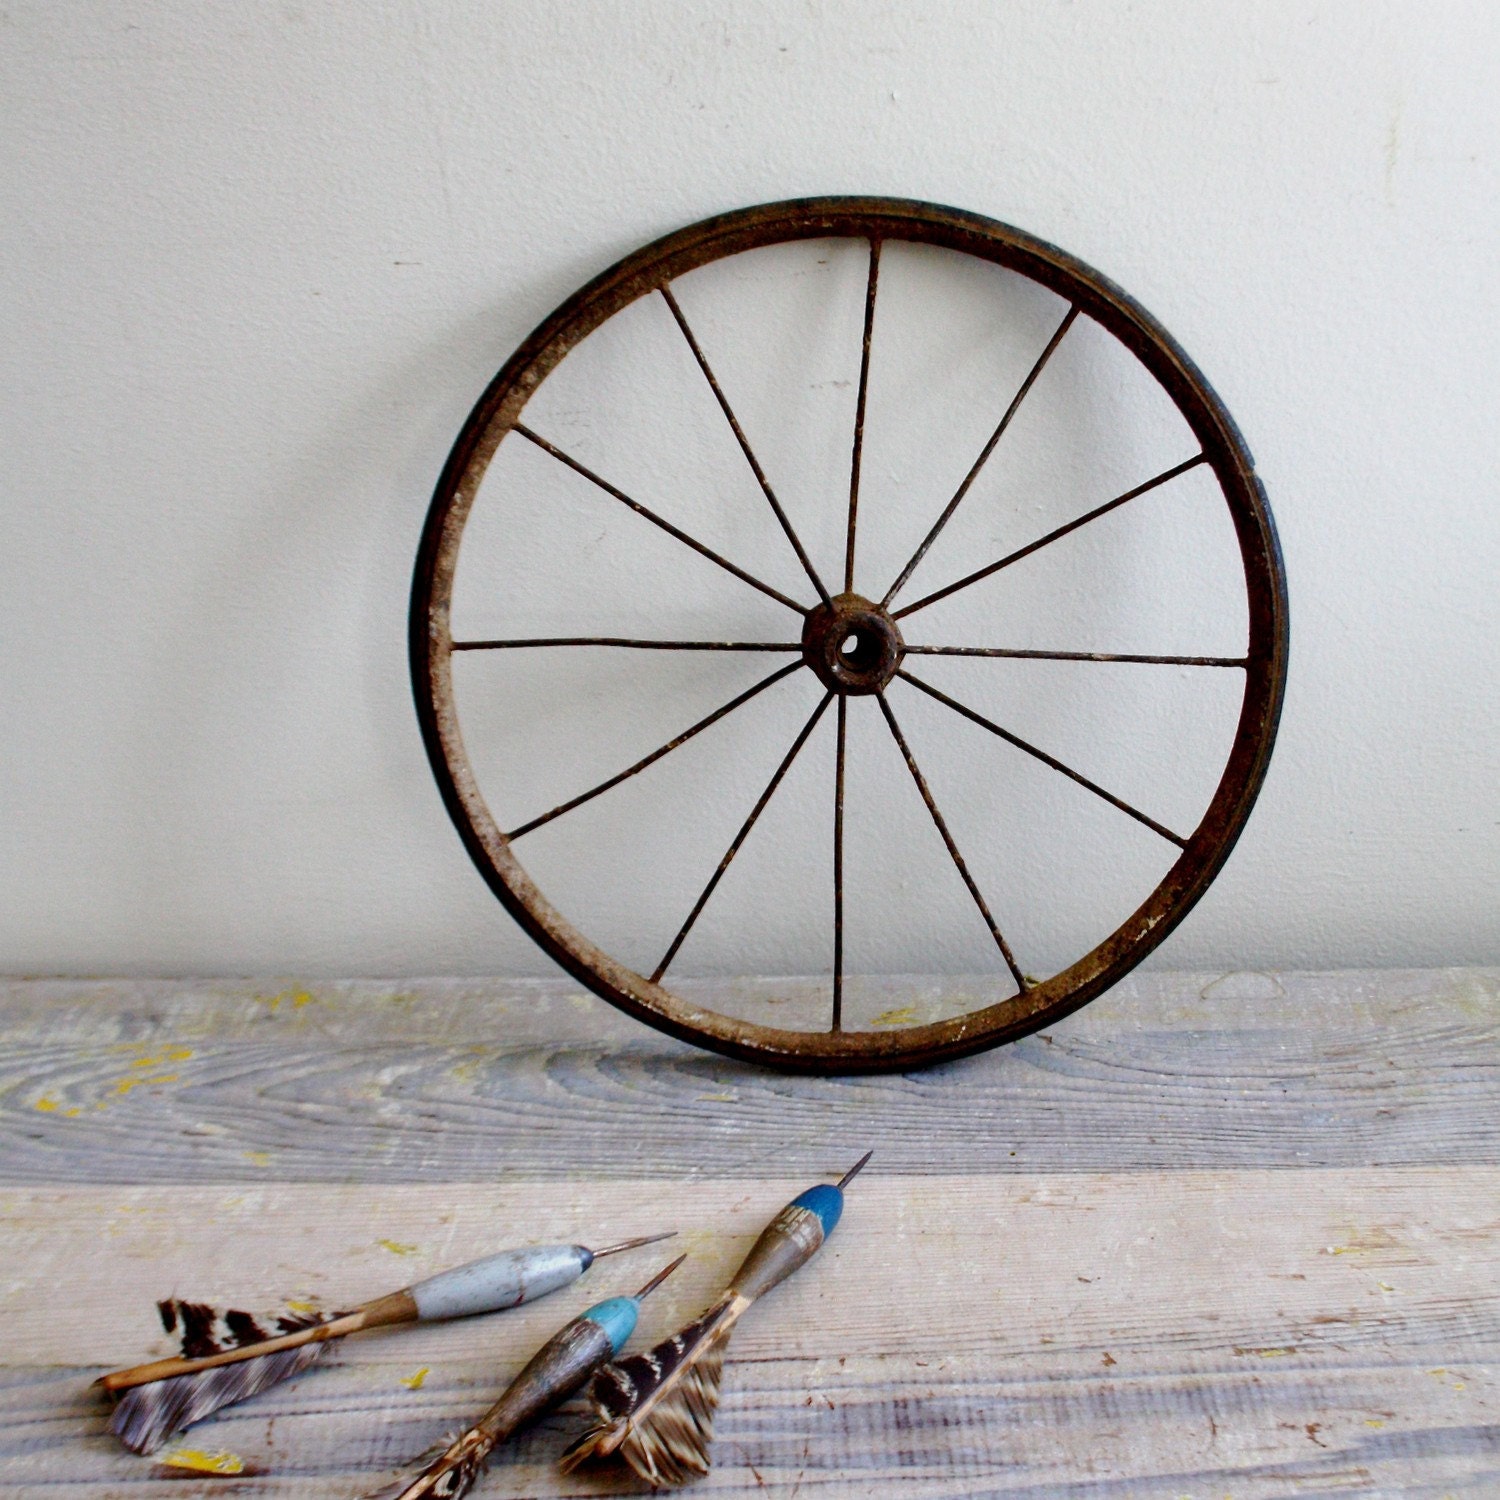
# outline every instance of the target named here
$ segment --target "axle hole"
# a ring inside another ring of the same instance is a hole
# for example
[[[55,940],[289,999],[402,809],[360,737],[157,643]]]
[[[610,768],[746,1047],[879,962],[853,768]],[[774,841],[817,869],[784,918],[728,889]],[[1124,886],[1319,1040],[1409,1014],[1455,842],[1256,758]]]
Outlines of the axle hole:
[[[846,668],[859,673],[869,673],[879,668],[882,658],[882,642],[874,633],[854,629],[841,642],[838,649],[841,662]]]

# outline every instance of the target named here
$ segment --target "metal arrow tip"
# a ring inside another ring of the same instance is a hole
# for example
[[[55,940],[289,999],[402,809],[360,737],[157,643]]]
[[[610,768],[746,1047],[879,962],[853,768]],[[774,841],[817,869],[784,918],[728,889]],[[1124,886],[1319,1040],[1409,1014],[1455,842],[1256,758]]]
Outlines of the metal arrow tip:
[[[674,1237],[678,1231],[669,1231],[658,1235],[634,1238],[600,1249],[592,1251],[592,1257],[596,1259],[662,1241]]]
[[[867,1153],[846,1172],[837,1185],[840,1190],[844,1189],[869,1161],[873,1155],[873,1149]]]

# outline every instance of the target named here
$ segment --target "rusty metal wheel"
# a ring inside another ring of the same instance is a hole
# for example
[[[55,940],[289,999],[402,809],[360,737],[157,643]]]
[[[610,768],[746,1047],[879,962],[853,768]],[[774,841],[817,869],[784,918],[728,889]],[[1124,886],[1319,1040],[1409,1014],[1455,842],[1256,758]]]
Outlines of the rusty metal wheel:
[[[1282,701],[1288,647],[1285,583],[1273,520],[1244,442],[1215,392],[1167,332],[1120,288],[1064,252],[1003,225],[962,211],[905,200],[845,197],[782,202],[726,214],[678,231],[630,255],[566,300],[516,351],[482,396],[458,438],[437,487],[418,552],[410,614],[410,651],[418,715],[439,789],[470,854],[501,903],[550,957],[600,996],[658,1029],[722,1053],[787,1069],[835,1073],[907,1069],[980,1051],[1055,1021],[1110,987],[1159,945],[1204,893],[1238,838],[1265,775]],[[625,506],[639,519],[795,617],[779,640],[732,640],[708,631],[696,639],[512,634],[454,640],[451,629],[455,576],[477,494],[502,444],[519,445],[585,488],[604,507]],[[997,266],[1049,299],[1051,331],[1010,399],[951,497],[914,496],[911,506],[934,520],[889,585],[856,567],[868,395],[882,261],[915,248]],[[666,757],[806,666],[818,699],[740,824],[655,968],[619,961],[576,929],[539,889],[518,858],[517,843]],[[749,252],[813,241],[858,248],[863,330],[850,432],[845,430],[847,484],[835,498],[843,575],[826,582],[750,442],[683,304],[682,277]],[[1051,649],[1011,644],[909,641],[917,615],[1190,474],[1208,486],[1231,525],[1245,647],[1222,654]],[[650,303],[672,323],[755,482],[799,583],[770,583],[581,461],[555,427],[550,435],[525,421],[527,405],[568,354],[623,311]],[[775,668],[629,766],[548,809],[502,828],[486,802],[460,730],[453,666],[461,652],[554,660],[568,647],[641,662],[663,650],[769,654]],[[983,890],[970,865],[989,834],[947,820],[902,723],[933,703],[1108,807],[1169,850],[1170,867],[1112,932],[1041,977],[1007,937],[1004,898]],[[987,994],[969,1012],[932,1019],[892,1012],[878,1026],[852,1020],[845,1007],[845,799],[851,723],[870,699],[907,773],[989,937],[991,957],[1010,994]],[[1054,355],[1075,327],[1108,337],[1144,370],[1183,421],[1191,446],[1178,459],[1006,551],[913,598],[909,583],[960,508]],[[1195,827],[1172,827],[929,679],[942,657],[1037,663],[1120,663],[1244,681],[1221,770]],[[833,793],[826,811],[833,869],[827,907],[833,958],[822,1018],[798,1028],[714,1012],[666,986],[665,975],[738,852],[830,706]]]

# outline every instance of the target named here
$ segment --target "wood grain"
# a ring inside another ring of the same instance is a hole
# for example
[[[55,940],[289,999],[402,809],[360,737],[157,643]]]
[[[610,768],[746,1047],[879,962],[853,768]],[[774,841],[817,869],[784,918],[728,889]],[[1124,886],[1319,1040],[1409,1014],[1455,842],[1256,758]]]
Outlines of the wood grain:
[[[1002,1053],[903,1079],[789,1080],[700,1055],[640,1029],[563,984],[11,984],[0,996],[0,1494],[45,1500],[177,1500],[233,1494],[349,1500],[377,1491],[417,1453],[479,1412],[544,1336],[588,1303],[640,1283],[667,1250],[691,1259],[647,1307],[638,1347],[697,1310],[782,1201],[873,1145],[878,1152],[825,1251],[746,1319],[732,1345],[713,1474],[697,1491],[717,1495],[1125,1497],[1494,1496],[1500,1483],[1500,975],[1455,973],[1322,976],[1143,976],[1047,1034]],[[168,1292],[267,1308],[310,1295],[336,1308],[509,1243],[643,1233],[679,1225],[680,1241],[600,1263],[576,1288],[502,1316],[353,1339],[299,1380],[197,1427],[187,1446],[239,1455],[240,1478],[194,1477],[120,1450],[89,1382],[102,1368],[166,1350],[152,1302]],[[557,1477],[552,1461],[582,1420],[576,1402],[503,1452],[478,1497],[640,1494],[618,1475]],[[868,988],[866,1003],[953,1004],[962,980]],[[786,986],[741,984],[733,1002],[751,1006]]]
[[[793,1079],[702,1053],[647,1030],[564,982],[436,981],[397,987],[366,983],[267,986],[148,983],[13,985],[0,999],[0,1183],[405,1182],[527,1177],[678,1178],[776,1168],[817,1174],[855,1145],[877,1149],[876,1170],[912,1174],[1500,1162],[1500,970],[1378,975],[1140,975],[1051,1030],[989,1055],[906,1076],[858,1079]],[[866,1004],[935,1013],[960,1002],[965,981],[865,981]],[[722,1003],[745,1012],[796,985],[740,982]]]
[[[777,1317],[747,1321],[738,1343],[756,1356],[907,1352],[1023,1358],[1046,1349],[1122,1354],[1137,1349],[1345,1348],[1397,1334],[1405,1344],[1435,1345],[1450,1337],[1500,1341],[1500,1167],[1359,1170],[1202,1172],[861,1179],[838,1232],[810,1269],[776,1294]],[[569,1294],[504,1315],[358,1339],[363,1358],[405,1360],[502,1348],[518,1353],[582,1304],[639,1284],[659,1262],[686,1251],[692,1259],[651,1301],[641,1336],[670,1331],[720,1286],[761,1228],[808,1180],[791,1177],[706,1184],[627,1182],[423,1186],[8,1190],[0,1198],[8,1233],[3,1299],[7,1363],[122,1364],[168,1352],[153,1307],[166,1294],[271,1309],[287,1299],[317,1298],[326,1307],[350,1306],[486,1252],[529,1241],[606,1240],[676,1227],[678,1241],[601,1263]],[[92,1243],[108,1255],[108,1278],[77,1276],[78,1247]]]
[[[1287,1361],[1241,1361],[1238,1369],[1191,1357],[1153,1374],[1071,1370],[1043,1361],[1002,1373],[979,1358],[920,1363],[908,1356],[850,1357],[815,1375],[800,1361],[732,1359],[710,1478],[690,1493],[741,1496],[839,1495],[1090,1497],[1264,1497],[1348,1495],[1493,1496],[1500,1488],[1500,1415],[1491,1361],[1441,1367],[1401,1361],[1292,1368]],[[237,1495],[354,1500],[394,1479],[411,1457],[477,1413],[495,1387],[491,1372],[463,1364],[433,1371],[416,1393],[359,1364],[325,1367],[195,1430],[195,1447],[233,1452],[262,1475],[238,1481],[180,1479],[114,1445],[76,1371],[9,1372],[0,1383],[0,1471],[8,1496],[92,1500],[127,1496],[166,1500]],[[502,1451],[476,1498],[641,1494],[643,1489],[612,1473],[559,1477],[555,1456],[582,1427],[581,1407],[573,1402]]]

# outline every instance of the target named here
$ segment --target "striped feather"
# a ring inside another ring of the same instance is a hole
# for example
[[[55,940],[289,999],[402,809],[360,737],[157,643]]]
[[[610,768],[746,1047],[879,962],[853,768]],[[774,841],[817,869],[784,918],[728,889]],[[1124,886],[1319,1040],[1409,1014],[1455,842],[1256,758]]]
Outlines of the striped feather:
[[[142,1455],[154,1452],[176,1433],[227,1405],[242,1401],[308,1368],[322,1356],[329,1345],[318,1342],[189,1375],[178,1376],[129,1388],[120,1395],[108,1428],[128,1448]],[[157,1304],[165,1331],[177,1334],[184,1358],[201,1358],[312,1326],[324,1320],[288,1312],[263,1321],[238,1309],[217,1309],[208,1305],[170,1299]]]
[[[657,1489],[676,1486],[708,1473],[715,1412],[719,1399],[725,1348],[737,1313],[727,1299],[649,1351],[608,1365],[595,1376],[589,1394],[597,1423],[561,1456],[561,1468],[568,1473],[585,1461],[618,1453],[640,1477]]]
[[[486,1467],[497,1436],[477,1426],[466,1431],[440,1452],[416,1478],[382,1492],[392,1500],[460,1500],[469,1493]]]

